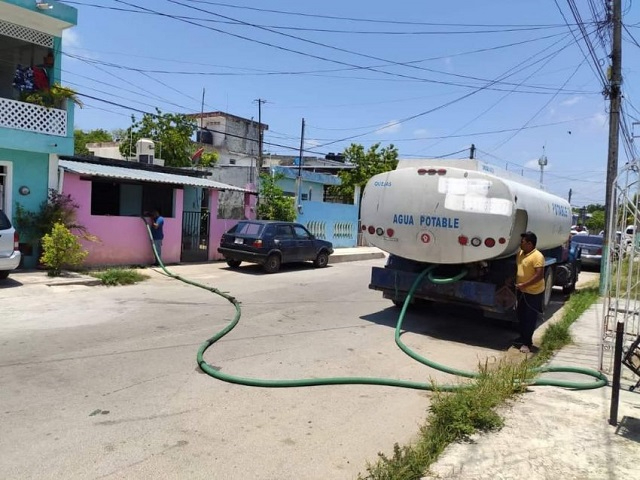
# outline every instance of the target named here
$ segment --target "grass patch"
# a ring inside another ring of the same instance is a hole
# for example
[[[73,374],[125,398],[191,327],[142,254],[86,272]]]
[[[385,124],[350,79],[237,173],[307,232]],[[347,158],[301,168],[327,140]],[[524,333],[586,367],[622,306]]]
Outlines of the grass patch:
[[[114,268],[104,271],[91,273],[92,276],[101,280],[103,285],[109,286],[124,285],[131,285],[145,280],[149,278],[149,276],[132,269],[120,269]]]
[[[533,360],[515,364],[502,361],[494,368],[489,369],[486,363],[480,366],[478,378],[466,389],[451,393],[439,391],[434,392],[425,425],[421,427],[418,440],[415,444],[407,446],[394,445],[393,454],[389,456],[379,453],[377,462],[366,466],[366,475],[358,475],[358,480],[417,480],[423,477],[430,467],[450,443],[468,440],[473,433],[499,430],[503,425],[503,419],[495,409],[523,391],[527,382],[532,378],[531,369],[548,361],[555,351],[571,342],[569,328],[598,298],[598,287],[592,286],[574,293],[566,303],[561,320],[547,328],[543,336],[539,352]]]

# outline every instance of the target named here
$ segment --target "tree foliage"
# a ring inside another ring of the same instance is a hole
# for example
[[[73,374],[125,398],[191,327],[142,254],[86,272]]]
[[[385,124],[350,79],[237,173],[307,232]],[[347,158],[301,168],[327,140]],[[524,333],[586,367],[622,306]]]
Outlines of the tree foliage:
[[[272,175],[260,174],[260,192],[257,215],[259,219],[266,220],[295,221],[297,215],[293,197],[286,196],[282,188],[276,183],[285,177],[281,174]]]
[[[86,146],[89,143],[112,142],[113,138],[112,134],[102,129],[97,129],[86,132],[77,128],[74,132],[74,155],[90,155],[90,152]]]
[[[156,157],[164,160],[166,166],[181,167],[191,166],[191,157],[196,149],[195,145],[191,140],[197,127],[196,123],[185,115],[181,114],[162,113],[158,108],[155,114],[144,114],[141,120],[137,121],[133,118],[133,125],[126,130],[120,146],[120,153],[126,157],[136,156],[136,142],[142,138],[147,138],[156,142]]]
[[[352,203],[356,186],[361,188],[361,196],[365,185],[372,176],[395,169],[398,162],[397,158],[398,154],[397,148],[392,144],[387,147],[380,149],[380,143],[376,143],[367,150],[361,145],[357,144],[352,144],[344,150],[343,154],[346,162],[354,165],[353,169],[341,171],[339,174],[342,184],[338,186],[331,186],[329,189],[329,195],[337,197],[344,203]]]
[[[49,189],[48,199],[42,202],[38,211],[31,211],[26,209],[19,203],[17,203],[15,218],[22,237],[28,242],[38,241],[44,237],[44,235],[50,233],[56,223],[62,224],[69,230],[75,231],[78,235],[85,239],[92,240],[96,240],[96,238],[89,234],[84,226],[78,223],[76,219],[76,212],[79,206],[72,198],[69,194],[62,194],[53,189]]]
[[[585,225],[591,234],[596,234],[604,229],[605,221],[605,210],[595,210],[591,212],[591,216],[586,219]]]

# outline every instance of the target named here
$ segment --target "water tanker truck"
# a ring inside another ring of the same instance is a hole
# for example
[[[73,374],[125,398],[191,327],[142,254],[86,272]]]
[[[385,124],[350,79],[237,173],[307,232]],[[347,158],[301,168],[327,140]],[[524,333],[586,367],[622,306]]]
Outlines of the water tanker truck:
[[[413,299],[470,306],[484,311],[487,316],[514,319],[515,295],[515,256],[519,249],[522,232],[533,231],[538,237],[537,247],[545,257],[545,307],[549,302],[553,285],[560,286],[566,294],[574,290],[580,269],[579,261],[570,247],[571,209],[567,201],[542,190],[522,177],[477,160],[401,160],[395,170],[376,175],[370,179],[364,190],[361,207],[361,230],[367,242],[389,253],[386,266],[372,268],[370,287],[381,292],[399,306],[403,304],[414,281],[421,272],[428,268],[428,273],[416,290]]]

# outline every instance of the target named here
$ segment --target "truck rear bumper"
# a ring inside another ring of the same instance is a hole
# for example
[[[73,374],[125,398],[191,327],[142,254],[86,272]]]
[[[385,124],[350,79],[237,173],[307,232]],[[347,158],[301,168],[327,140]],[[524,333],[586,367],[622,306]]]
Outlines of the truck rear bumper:
[[[462,304],[499,315],[511,313],[515,304],[515,295],[508,287],[497,288],[495,284],[490,283],[462,280],[446,284],[434,284],[425,277],[414,293],[414,298],[438,302],[457,304]],[[369,288],[383,292],[385,298],[389,298],[396,302],[404,301],[412,285],[420,274],[390,268],[372,267],[371,280]]]

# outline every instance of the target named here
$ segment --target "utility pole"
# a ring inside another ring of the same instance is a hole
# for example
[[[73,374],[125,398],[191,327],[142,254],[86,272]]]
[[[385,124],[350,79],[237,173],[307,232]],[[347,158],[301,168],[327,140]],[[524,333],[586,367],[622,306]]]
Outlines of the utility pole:
[[[303,117],[301,128],[301,137],[299,153],[298,165],[297,188],[296,201],[296,205],[298,209],[301,204],[302,171],[303,156],[304,148],[305,121],[305,120]]]
[[[603,243],[603,258],[608,258],[610,246],[608,240],[611,228],[614,224],[616,207],[613,193],[618,170],[619,127],[620,119],[621,88],[622,80],[622,47],[621,43],[622,19],[622,13],[621,0],[612,0],[613,41],[612,41],[611,64],[608,91],[610,102],[609,141],[606,184],[605,213],[605,221]],[[614,376],[612,380],[612,392],[609,425],[617,425],[617,418],[620,384],[620,370],[621,356],[617,351],[614,360]],[[606,280],[610,274],[607,261],[602,263],[599,293],[604,294]],[[624,332],[624,321],[619,319],[616,328],[616,347],[621,346]],[[615,348],[621,352],[621,348]]]
[[[258,172],[260,172],[263,166],[263,131],[261,117],[261,105],[267,101],[263,99],[259,98],[253,101],[258,103],[258,108],[258,166]]]
[[[606,182],[605,213],[605,230],[603,250],[608,251],[608,243],[607,238],[610,226],[611,216],[615,214],[615,205],[611,198],[618,168],[619,130],[622,75],[622,50],[621,41],[622,17],[621,0],[612,0],[613,42],[612,46],[608,93],[610,101],[609,140]],[[606,275],[601,275],[602,280]]]

